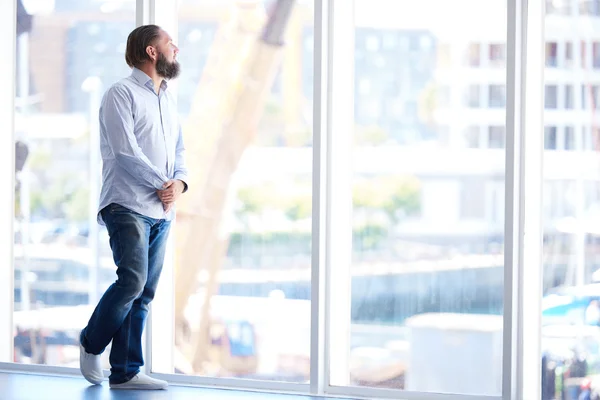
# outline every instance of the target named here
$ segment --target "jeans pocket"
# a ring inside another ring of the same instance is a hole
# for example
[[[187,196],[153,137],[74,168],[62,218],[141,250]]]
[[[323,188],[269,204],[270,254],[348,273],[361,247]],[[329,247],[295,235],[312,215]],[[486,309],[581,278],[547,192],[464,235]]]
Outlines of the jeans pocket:
[[[127,208],[120,205],[116,203],[111,203],[109,207],[110,211],[111,214],[126,213],[130,214],[134,213],[134,212]]]

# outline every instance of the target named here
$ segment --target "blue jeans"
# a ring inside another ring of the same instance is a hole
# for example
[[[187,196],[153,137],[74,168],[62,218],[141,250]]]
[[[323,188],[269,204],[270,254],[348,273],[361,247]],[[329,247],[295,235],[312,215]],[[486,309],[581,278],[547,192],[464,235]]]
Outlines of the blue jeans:
[[[105,292],[95,309],[86,327],[81,331],[81,344],[89,354],[101,354],[112,340],[112,346],[110,355],[111,373],[109,381],[115,384],[127,382],[137,374],[143,364],[142,335],[148,312],[148,305],[153,300],[163,265],[167,239],[171,221],[153,219],[134,212],[117,204],[111,204],[101,211],[101,215],[107,227],[114,261],[117,267],[117,280]]]

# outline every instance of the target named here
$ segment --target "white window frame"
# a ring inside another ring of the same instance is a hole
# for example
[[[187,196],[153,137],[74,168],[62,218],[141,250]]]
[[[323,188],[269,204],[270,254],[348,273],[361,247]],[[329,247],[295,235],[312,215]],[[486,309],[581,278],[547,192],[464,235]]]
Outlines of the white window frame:
[[[341,226],[338,221],[351,209],[335,201],[350,193],[348,176],[338,174],[340,166],[349,166],[349,141],[334,133],[341,126],[351,126],[353,97],[345,95],[342,82],[354,77],[351,67],[344,69],[344,62],[352,59],[352,51],[336,46],[336,35],[347,37],[354,31],[353,9],[346,0],[314,0],[314,63],[313,196],[311,356],[311,384],[300,384],[150,373],[174,383],[256,390],[370,398],[503,400],[539,400],[541,359],[540,342],[542,279],[541,207],[543,134],[526,136],[523,132],[543,132],[544,8],[544,2],[521,0],[507,0],[507,47],[505,265],[503,383],[502,396],[473,396],[457,394],[438,394],[330,385],[331,372],[338,374],[346,359],[331,359],[331,346],[348,350],[350,298],[349,254],[343,254],[344,246],[348,246],[349,226]],[[0,268],[0,317],[6,328],[0,330],[0,370],[50,374],[80,375],[77,368],[11,364],[13,338],[12,317],[14,281],[13,236],[14,202],[12,189],[0,200],[6,228],[0,234],[0,251],[8,268]],[[14,188],[14,79],[9,81],[0,93],[0,120],[7,121],[11,134],[0,135],[0,173],[10,188]],[[178,3],[167,0],[136,0],[136,26],[149,23],[161,23],[175,35],[178,26],[177,15]],[[3,3],[0,19],[0,32],[14,50],[16,46],[16,1]],[[15,51],[0,60],[0,75],[15,76]],[[146,343],[148,371],[152,371],[152,321],[150,317]],[[156,9],[172,8],[172,12],[157,19]],[[330,312],[332,295],[336,298],[335,312]],[[171,272],[167,283],[172,286]],[[345,303],[341,313],[338,306]]]
[[[542,186],[544,90],[545,49],[544,44],[545,2],[522,0],[508,0],[508,7],[507,100],[506,118],[507,133],[506,152],[505,243],[503,399],[538,400],[541,396],[541,307],[543,270],[542,257]],[[525,132],[540,132],[536,136]]]
[[[0,363],[7,363],[13,361],[13,341],[14,267],[13,247],[14,239],[14,207],[15,161],[14,110],[15,100],[16,80],[9,78],[16,76],[16,2],[4,2],[0,15],[0,37],[6,38],[7,50],[0,61],[0,76],[9,77],[0,93],[0,121],[4,121],[4,128],[0,138],[0,172],[5,183],[4,195],[0,197],[0,209],[3,228],[0,232],[0,253],[2,257],[0,272],[0,324]]]

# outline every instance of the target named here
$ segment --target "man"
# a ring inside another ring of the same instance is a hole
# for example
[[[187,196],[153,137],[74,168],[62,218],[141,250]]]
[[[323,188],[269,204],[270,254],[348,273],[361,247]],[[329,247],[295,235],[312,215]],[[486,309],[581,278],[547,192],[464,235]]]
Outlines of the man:
[[[168,90],[167,81],[177,77],[181,68],[176,60],[178,49],[168,34],[156,25],[146,25],[133,30],[127,39],[126,62],[133,69],[131,75],[115,84],[104,95],[100,110],[101,151],[103,162],[103,182],[99,205],[98,222],[107,226],[118,279],[105,292],[80,336],[80,368],[83,375],[90,383],[99,384],[104,380],[99,356],[112,340],[110,356],[111,371],[109,382],[111,389],[165,389],[168,383],[149,377],[139,371],[143,363],[141,339],[150,303],[154,297],[164,259],[166,242],[174,212],[174,205],[181,194],[187,190],[187,172],[183,162],[184,148],[174,100]]]

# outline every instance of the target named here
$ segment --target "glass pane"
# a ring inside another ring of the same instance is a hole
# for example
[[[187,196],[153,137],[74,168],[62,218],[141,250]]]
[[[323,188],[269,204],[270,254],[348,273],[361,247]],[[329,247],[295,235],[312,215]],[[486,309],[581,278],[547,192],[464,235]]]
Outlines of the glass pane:
[[[504,85],[490,85],[489,90],[489,108],[504,108],[506,104],[506,89]]]
[[[595,106],[596,107],[600,105],[600,96],[599,98],[600,92],[600,86],[596,84],[597,85],[589,85],[588,83],[589,90],[590,88],[591,103],[590,107],[594,107],[593,109],[595,110]]]
[[[564,149],[567,150],[575,150],[576,148],[576,137],[575,130],[573,126],[566,126],[565,129],[565,136]],[[582,141],[580,144],[579,142],[580,148],[582,150],[586,149]]]
[[[481,45],[478,43],[472,43],[468,45],[467,54],[467,64],[468,66],[477,67],[480,65],[481,61]]]
[[[471,148],[477,148],[481,146],[480,141],[480,130],[481,132],[480,126],[469,126],[465,131],[465,138],[464,138],[466,145],[466,147]]]
[[[548,42],[550,43],[546,43],[546,66],[549,67],[555,67],[557,66],[558,54],[558,44],[554,42]]]
[[[593,65],[594,70],[595,69],[599,69],[600,67],[600,42],[593,42],[592,45]]]
[[[98,137],[97,113],[101,96],[112,83],[130,74],[124,58],[127,35],[135,26],[135,2],[125,0],[106,2],[91,0],[57,1],[22,1],[18,18],[16,118],[16,193],[15,216],[14,346],[15,362],[79,367],[79,332],[86,324],[99,296],[116,277],[106,231],[96,223],[100,163],[93,155],[100,151],[98,146],[92,145]],[[109,351],[105,352],[104,363],[106,368]]]
[[[547,150],[556,150],[557,148],[557,128],[554,126],[547,126],[548,127],[545,127],[544,135],[545,133],[544,148]]]
[[[503,149],[505,145],[505,126],[490,126],[488,132],[489,148],[494,148]]]
[[[573,65],[573,43],[571,42],[566,42],[565,49],[565,67],[572,67]]]
[[[579,0],[580,2],[580,11],[581,15],[598,16],[600,16],[600,0]]]
[[[176,232],[174,343],[163,351],[173,351],[174,366],[154,364],[154,372],[295,382],[308,382],[310,375],[310,342],[312,155],[313,37],[313,7],[311,2],[270,1],[266,2],[239,2],[203,0],[183,0],[179,9],[178,55],[183,71],[179,84],[178,104],[182,122],[190,171],[190,193],[178,208]],[[369,40],[371,50],[393,45],[393,38]],[[368,97],[372,84],[367,80],[361,86]],[[382,135],[375,128],[364,136],[376,138]],[[377,114],[379,103],[367,112]]]
[[[469,85],[466,95],[466,104],[472,108],[476,108],[480,107],[481,101],[481,94],[480,96],[481,86],[479,85]],[[449,102],[448,101],[441,105],[444,106],[448,106]]]
[[[546,128],[546,150],[544,154],[543,273],[542,328],[542,400],[594,398],[586,379],[595,376],[600,372],[600,246],[600,218],[600,173],[598,169],[597,134],[598,80],[592,71],[599,67],[599,55],[598,0],[577,0],[580,15],[558,17],[554,15],[546,17],[545,30],[547,37],[582,44],[575,47],[567,65],[557,64],[560,74],[545,73],[546,95],[546,108],[557,109],[545,111],[546,124],[554,124],[560,120],[557,139],[556,127],[552,127],[554,147],[548,146],[548,128]],[[563,86],[567,89],[565,106],[556,102],[556,88]],[[564,31],[565,24],[576,26],[576,30]],[[582,92],[574,95],[570,88]],[[562,151],[550,151],[557,147]]]
[[[573,85],[566,85],[565,88],[565,109],[572,109],[574,106],[574,94]]]
[[[545,108],[548,109],[556,109],[558,106],[558,86],[556,85],[546,85],[545,88]]]
[[[506,48],[505,44],[500,44],[496,43],[489,46],[489,59],[490,65],[500,67],[504,67],[505,63],[506,55]]]
[[[354,46],[355,139],[352,152],[353,214],[352,220],[350,345],[348,365],[337,364],[335,359],[345,359],[346,352],[331,353],[332,386],[363,386],[429,392],[500,396],[502,371],[505,117],[506,23],[505,2],[469,2],[469,15],[450,1],[408,2],[356,0]],[[383,105],[393,102],[404,105],[402,114],[391,115],[383,108],[377,117],[367,118],[360,112],[373,102]],[[410,45],[368,50],[367,41],[391,35]],[[381,137],[359,143],[356,138],[366,127],[379,129]],[[463,62],[465,54],[473,55],[477,46],[482,46],[481,62]],[[440,87],[448,88],[448,105],[439,101]],[[368,95],[359,90],[362,81],[371,82]],[[440,63],[440,49],[452,63]],[[335,371],[348,368],[347,374]]]

